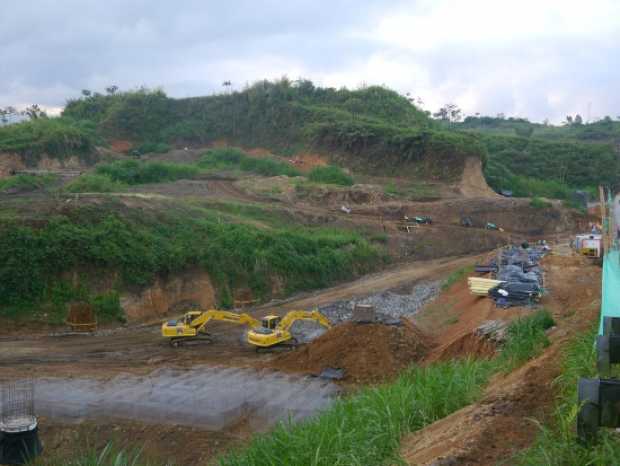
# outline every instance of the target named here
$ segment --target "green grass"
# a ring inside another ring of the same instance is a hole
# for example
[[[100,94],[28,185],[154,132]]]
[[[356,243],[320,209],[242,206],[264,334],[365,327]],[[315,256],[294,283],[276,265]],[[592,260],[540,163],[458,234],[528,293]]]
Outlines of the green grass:
[[[551,203],[548,202],[538,197],[533,197],[530,202],[530,206],[536,209],[543,209],[548,208],[552,206]]]
[[[620,457],[620,442],[615,434],[606,429],[602,429],[598,443],[587,447],[577,442],[576,431],[576,418],[578,410],[577,399],[577,384],[580,377],[596,377],[596,354],[594,343],[599,326],[593,326],[591,330],[577,336],[563,353],[562,370],[561,376],[555,381],[556,391],[556,407],[552,420],[547,424],[538,426],[540,433],[532,446],[512,460],[511,464],[526,466],[548,465],[553,466],[588,466],[617,464]]]
[[[399,187],[393,182],[389,182],[384,188],[384,193],[393,196],[403,197],[413,201],[420,200],[435,199],[440,197],[436,187],[423,183],[414,183],[405,187]]]
[[[63,188],[65,191],[73,193],[91,193],[121,192],[126,190],[128,186],[126,183],[115,181],[106,175],[100,174],[94,174],[84,174],[73,180]]]
[[[192,179],[200,173],[200,169],[194,165],[164,162],[146,162],[134,160],[123,160],[101,165],[96,168],[96,174],[106,176],[114,182],[123,183],[131,185],[173,181],[180,179]]]
[[[199,167],[210,169],[235,169],[253,173],[264,176],[275,176],[284,175],[293,177],[302,175],[299,171],[287,163],[281,161],[274,158],[265,158],[251,157],[240,149],[231,147],[208,150],[198,163]]]
[[[2,179],[0,179],[0,193],[4,193],[14,191],[19,191],[19,192],[36,190],[51,184],[56,180],[56,176],[52,175],[43,175],[39,176],[23,174],[21,175],[17,175]]]
[[[352,186],[354,183],[354,179],[340,168],[335,166],[318,166],[313,168],[308,175],[308,179],[313,182],[317,183],[341,185],[342,186]]]
[[[0,314],[10,314],[16,306],[31,309],[33,304],[49,301],[53,285],[60,274],[76,269],[118,274],[119,287],[144,286],[151,284],[156,276],[177,272],[194,265],[205,269],[217,288],[220,304],[227,305],[234,290],[239,287],[250,287],[258,298],[271,298],[273,282],[277,280],[285,293],[328,286],[340,280],[349,279],[380,267],[383,259],[379,249],[356,233],[321,229],[298,229],[284,226],[267,230],[250,225],[226,222],[214,211],[179,206],[165,211],[150,211],[124,208],[117,200],[106,200],[110,204],[78,208],[64,216],[51,217],[45,224],[34,227],[8,221],[0,227]]]
[[[441,288],[444,291],[448,289],[455,283],[459,281],[473,272],[475,267],[473,266],[466,266],[458,269],[451,273],[442,283]]]
[[[539,354],[548,341],[544,331],[552,322],[547,311],[538,311],[530,316],[517,320],[509,326],[507,343],[499,355],[493,360],[462,359],[436,363],[426,367],[413,367],[404,372],[396,381],[376,387],[367,388],[352,396],[336,401],[328,410],[309,420],[299,423],[280,423],[271,433],[255,437],[245,450],[231,453],[222,457],[218,463],[223,466],[235,466],[276,464],[289,465],[375,465],[398,462],[398,451],[401,438],[407,433],[416,431],[475,401],[480,397],[482,389],[494,372],[505,370]]]
[[[134,149],[136,151],[140,154],[155,153],[163,154],[168,152],[173,148],[169,144],[161,142],[146,142],[141,144]]]

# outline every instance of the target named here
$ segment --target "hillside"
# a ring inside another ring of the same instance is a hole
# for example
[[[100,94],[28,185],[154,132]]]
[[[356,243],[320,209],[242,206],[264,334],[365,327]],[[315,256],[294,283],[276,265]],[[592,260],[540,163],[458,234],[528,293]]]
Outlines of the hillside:
[[[468,117],[461,123],[444,124],[455,130],[479,135],[488,155],[488,162],[485,168],[485,175],[489,184],[496,190],[511,190],[517,196],[536,195],[553,198],[569,198],[571,190],[593,188],[600,184],[616,185],[620,174],[619,152],[620,148],[620,122],[608,118],[591,123],[574,122],[560,126],[533,123],[521,118]]]

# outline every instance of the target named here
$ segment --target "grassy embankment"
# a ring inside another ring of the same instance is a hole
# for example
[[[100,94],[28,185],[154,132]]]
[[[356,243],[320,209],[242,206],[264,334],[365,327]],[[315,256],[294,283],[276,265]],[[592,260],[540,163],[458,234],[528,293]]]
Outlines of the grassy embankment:
[[[600,184],[616,184],[620,173],[620,165],[614,149],[615,142],[620,135],[620,123],[607,119],[591,123],[568,124],[561,126],[555,126],[533,123],[521,118],[483,117],[467,117],[464,122],[450,124],[455,129],[482,134],[481,140],[488,152],[488,163],[485,168],[485,175],[489,183],[494,189],[512,190],[516,196],[543,197],[563,199],[570,199],[572,191],[579,188],[591,191]]]
[[[576,418],[579,407],[577,403],[577,384],[580,377],[596,377],[596,351],[593,343],[599,327],[594,327],[589,331],[580,335],[570,344],[564,353],[564,359],[562,365],[562,374],[556,381],[557,397],[555,412],[551,422],[547,425],[539,426],[540,432],[533,446],[514,459],[513,463],[524,466],[552,465],[565,466],[611,465],[617,464],[620,457],[620,442],[616,434],[610,430],[602,429],[598,443],[587,446],[578,443],[576,435]]]
[[[338,401],[327,411],[308,421],[297,424],[281,424],[268,434],[256,437],[244,451],[232,453],[220,459],[220,465],[230,466],[276,464],[341,465],[383,464],[389,460],[396,461],[400,439],[404,434],[418,430],[435,421],[442,418],[479,398],[482,389],[493,373],[501,371],[509,372],[530,358],[540,353],[549,342],[544,331],[554,324],[548,312],[539,311],[530,316],[516,321],[509,326],[507,342],[498,356],[489,360],[479,360],[467,359],[436,363],[426,367],[413,367],[403,373],[395,382],[364,389],[356,395]]]
[[[157,277],[163,277],[190,267],[199,267],[208,272],[217,289],[220,305],[229,306],[236,288],[248,287],[258,299],[270,299],[276,280],[281,293],[287,294],[299,290],[321,288],[381,267],[385,255],[356,232],[302,228],[283,222],[274,222],[272,228],[267,229],[236,221],[235,216],[260,215],[267,223],[274,214],[257,212],[258,207],[240,209],[232,205],[198,207],[179,204],[149,210],[125,208],[118,200],[108,199],[105,204],[76,208],[64,214],[29,224],[18,217],[6,218],[0,226],[0,316],[33,318],[46,313],[51,321],[62,320],[65,302],[78,298],[90,300],[99,307],[102,315],[114,314],[111,309],[114,302],[118,303],[118,293],[126,289],[147,286]],[[95,292],[88,277],[89,269],[98,276],[109,274],[115,277],[113,289],[102,294]],[[76,287],[64,276],[76,270],[83,271],[84,276]]]
[[[4,193],[16,191],[29,191],[42,188],[51,184],[57,179],[54,175],[45,175],[39,176],[23,174],[1,179],[0,180],[0,193]]]

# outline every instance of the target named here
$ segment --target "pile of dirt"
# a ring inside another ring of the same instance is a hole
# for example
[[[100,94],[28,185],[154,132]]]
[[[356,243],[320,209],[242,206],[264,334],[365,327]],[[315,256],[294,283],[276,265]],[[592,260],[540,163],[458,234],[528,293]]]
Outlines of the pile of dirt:
[[[476,334],[472,332],[464,335],[444,347],[431,356],[427,362],[438,360],[451,360],[461,358],[473,357],[478,359],[483,358],[489,358],[494,356],[496,351],[496,345],[492,340]]]
[[[335,368],[344,370],[344,382],[367,383],[380,382],[392,377],[412,363],[423,358],[431,345],[430,339],[404,318],[401,325],[367,324],[358,324],[349,322],[336,326],[309,344],[293,352],[280,355],[271,362],[270,366],[276,369],[289,372],[301,372],[319,375],[324,369]]]

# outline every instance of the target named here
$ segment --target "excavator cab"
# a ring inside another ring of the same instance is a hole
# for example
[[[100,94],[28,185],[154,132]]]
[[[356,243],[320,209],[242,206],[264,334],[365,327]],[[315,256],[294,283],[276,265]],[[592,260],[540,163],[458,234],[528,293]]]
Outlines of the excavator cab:
[[[281,317],[276,315],[267,315],[262,319],[261,323],[263,328],[271,330],[275,330],[281,320]]]

